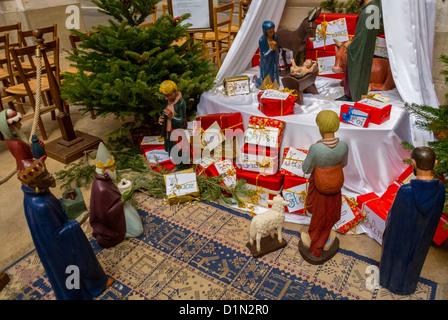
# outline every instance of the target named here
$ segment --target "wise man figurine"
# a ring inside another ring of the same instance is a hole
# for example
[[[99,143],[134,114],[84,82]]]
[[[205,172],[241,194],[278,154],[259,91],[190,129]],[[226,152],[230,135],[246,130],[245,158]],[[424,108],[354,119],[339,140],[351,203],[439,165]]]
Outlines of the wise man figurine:
[[[446,195],[446,191],[442,183],[433,177],[432,171],[437,163],[436,156],[433,149],[429,147],[417,147],[411,151],[411,160],[414,171],[415,177],[410,183],[401,186],[398,190],[392,206],[387,215],[385,230],[383,234],[382,253],[380,264],[380,285],[393,293],[401,295],[408,295],[415,292],[423,265],[431,245],[434,235],[442,214]]]
[[[115,184],[117,177],[114,157],[110,153],[102,142],[100,142],[98,149],[95,163],[96,167],[91,190],[90,209],[90,215],[89,219],[93,236],[101,247],[106,248],[115,246],[128,237],[137,237],[143,234],[143,229],[140,217],[135,209],[130,205],[126,207],[122,199],[122,194]],[[128,189],[123,187],[123,192]]]
[[[16,161],[16,165],[18,168],[21,164],[21,161],[25,159],[29,159],[33,158],[31,147],[25,135],[21,130],[21,125],[22,115],[14,110],[10,109],[6,109],[0,112],[0,130],[6,142],[8,148],[10,152],[14,157]]]
[[[109,277],[105,273],[96,257],[92,248],[77,220],[69,221],[60,201],[48,190],[56,185],[55,180],[50,172],[48,172],[43,161],[39,159],[26,159],[21,161],[17,175],[22,184],[22,189],[24,193],[24,209],[26,218],[35,247],[57,300],[90,300],[98,296],[115,281]],[[72,274],[73,279],[69,279]]]
[[[306,211],[311,217],[310,224],[307,232],[302,232],[299,246],[299,250],[305,260],[313,264],[321,264],[330,259],[335,255],[338,249],[338,241],[332,229],[335,223],[340,220],[342,200],[341,191],[344,181],[343,167],[346,167],[348,156],[348,145],[344,142],[335,137],[335,133],[339,128],[340,122],[338,114],[331,110],[324,110],[319,112],[316,118],[316,123],[319,129],[322,139],[310,146],[308,153],[302,165],[303,173],[310,174],[306,204]]]

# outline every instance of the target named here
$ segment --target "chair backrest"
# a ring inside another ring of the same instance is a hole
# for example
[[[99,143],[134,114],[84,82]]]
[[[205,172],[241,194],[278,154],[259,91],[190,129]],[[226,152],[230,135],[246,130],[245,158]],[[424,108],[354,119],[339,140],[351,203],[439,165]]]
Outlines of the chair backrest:
[[[21,41],[20,36],[21,27],[21,23],[20,22],[16,22],[18,23],[14,24],[3,26],[0,27],[0,34],[4,33],[8,33],[10,37],[9,40],[12,41],[16,40],[15,41],[14,43],[10,43],[10,45],[20,45]],[[16,39],[13,39],[12,34],[9,34],[10,31],[16,31],[15,38]]]
[[[28,46],[37,44],[36,43],[35,38],[33,34],[34,29],[30,29],[32,30],[19,31],[19,33],[21,41],[21,45],[25,47]],[[46,35],[46,42],[53,41],[56,37],[57,39],[57,26],[58,25],[54,24],[51,26],[40,28],[39,28],[45,37]]]
[[[12,69],[11,60],[10,61],[11,57],[9,50],[10,46],[11,46],[9,42],[9,35],[10,34],[6,33],[4,35],[0,36],[0,51],[3,51],[5,55],[5,58],[0,60],[0,64],[3,66],[4,64],[6,67],[5,69],[8,71],[10,84],[14,84],[14,77]]]
[[[214,23],[215,33],[220,33],[219,29],[224,28],[222,27],[227,27],[228,33],[230,38],[230,30],[232,23],[233,14],[234,10],[235,3],[233,0],[233,2],[220,6],[214,7]],[[221,16],[218,20],[218,14],[221,14]]]
[[[32,70],[29,69],[25,70],[22,66],[22,58],[25,56],[31,56],[36,59],[36,53],[37,45],[30,46],[17,48],[10,47],[10,52],[14,62],[16,68],[17,68],[20,78],[24,85],[31,103],[33,106],[35,102],[34,96],[29,83],[30,79],[36,78],[37,70],[35,66]],[[59,64],[59,40],[60,39],[56,38],[53,40],[45,43],[45,48],[46,53],[53,52],[54,59],[54,63],[51,67],[51,69],[60,85],[60,80],[59,73],[60,75]],[[41,72],[43,76],[47,71],[44,60],[42,60],[42,67]]]
[[[78,55],[77,47],[77,43],[80,42],[81,42],[80,36],[75,36],[77,35],[70,34],[69,37],[70,43],[72,48],[75,55]]]

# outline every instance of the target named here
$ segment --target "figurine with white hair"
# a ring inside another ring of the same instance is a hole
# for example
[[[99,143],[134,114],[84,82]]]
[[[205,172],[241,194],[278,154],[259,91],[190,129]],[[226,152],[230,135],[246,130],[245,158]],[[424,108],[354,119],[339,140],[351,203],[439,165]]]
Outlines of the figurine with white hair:
[[[268,204],[272,205],[272,207],[264,213],[254,216],[250,225],[249,238],[250,236],[250,242],[246,244],[255,258],[257,258],[269,253],[280,249],[286,246],[287,244],[282,237],[282,229],[285,218],[285,206],[290,204],[289,202],[284,200],[281,195],[277,195],[271,200],[267,200]],[[277,231],[277,239],[275,239],[275,231]],[[256,246],[254,249],[254,242],[256,242]]]

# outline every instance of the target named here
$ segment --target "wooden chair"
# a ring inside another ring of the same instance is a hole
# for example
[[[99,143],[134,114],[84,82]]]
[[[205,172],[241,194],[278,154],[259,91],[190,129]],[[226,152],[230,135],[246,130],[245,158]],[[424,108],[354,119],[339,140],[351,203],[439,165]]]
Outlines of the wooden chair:
[[[214,24],[214,32],[203,32],[201,36],[195,36],[195,40],[202,40],[206,49],[206,52],[204,58],[212,58],[217,60],[218,68],[220,68],[222,63],[222,54],[228,52],[231,44],[231,30],[233,14],[235,3],[234,1],[231,3],[216,7],[215,6],[213,10]],[[226,28],[227,26],[227,32],[221,32],[220,29]],[[225,18],[218,19],[218,15],[225,16]],[[206,53],[210,50],[211,52],[210,54]],[[210,43],[211,47],[209,45]]]
[[[22,23],[18,22],[15,24],[0,27],[0,34],[7,33],[9,37],[9,41],[11,41],[11,36],[8,32],[15,31],[16,31],[16,42],[12,43],[9,43],[9,45],[14,46],[20,46],[21,42],[20,35],[21,28],[21,24]],[[5,63],[6,65],[6,57],[5,52],[0,52],[0,64],[4,65]]]
[[[22,29],[19,33],[21,42],[21,46],[25,47],[32,45],[36,45],[35,39],[33,35],[33,30],[29,30],[23,31]],[[53,40],[57,38],[57,24],[52,24],[54,25],[42,28],[39,28],[39,30],[42,30],[42,33],[47,36],[47,41]],[[24,70],[35,69],[35,61],[30,59],[28,62],[22,64],[22,67]],[[50,63],[54,65],[54,56],[49,56],[48,58]]]
[[[155,5],[154,8],[153,16],[152,18],[152,22],[140,24],[139,26],[143,28],[147,27],[151,25],[154,25],[156,21],[157,15],[157,5]]]
[[[230,32],[232,36],[232,41],[234,40],[236,36],[239,31],[243,21],[247,14],[248,9],[251,2],[252,1],[245,0],[247,1],[241,0],[239,1],[238,16],[238,25],[232,25],[230,31]],[[222,32],[228,32],[228,26],[219,30]]]
[[[20,77],[22,83],[11,86],[5,90],[8,95],[12,95],[26,97],[28,101],[24,102],[18,103],[23,114],[23,121],[34,119],[34,114],[36,107],[36,103],[35,98],[37,82],[36,75],[37,71],[35,68],[25,70],[22,65],[22,64],[28,61],[22,62],[25,57],[32,56],[32,59],[37,62],[35,57],[37,45],[18,48],[10,48],[11,55]],[[49,92],[50,88],[47,77],[45,76],[46,70],[42,61],[42,67],[41,88],[43,105],[40,110],[41,115],[52,111],[52,119],[55,120],[55,111],[58,107],[52,103],[51,96]],[[55,74],[58,83],[60,86],[59,53],[59,39],[57,38],[46,43],[46,52],[53,52],[53,63],[51,67]],[[39,117],[38,123],[42,138],[44,140],[48,139],[41,117]],[[24,108],[25,105],[30,105],[32,108],[32,112],[27,112]]]

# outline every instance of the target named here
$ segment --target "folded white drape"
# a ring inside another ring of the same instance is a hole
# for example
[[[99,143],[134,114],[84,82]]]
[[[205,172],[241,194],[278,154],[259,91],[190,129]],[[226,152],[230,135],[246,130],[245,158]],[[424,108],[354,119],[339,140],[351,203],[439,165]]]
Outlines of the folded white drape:
[[[432,72],[433,53],[436,11],[436,0],[402,0],[398,1],[382,0],[382,11],[389,59],[396,87],[404,102],[438,107],[439,103],[434,86]],[[413,128],[413,139],[412,143],[416,146],[426,145],[428,141],[434,140],[432,133]],[[414,116],[410,119],[415,122]]]
[[[224,78],[236,76],[242,73],[248,69],[250,62],[258,47],[258,41],[262,34],[262,25],[263,21],[268,20],[273,21],[277,28],[282,16],[286,0],[278,0],[274,1],[270,0],[253,0],[250,6],[247,14],[236,37],[231,46],[217,75],[216,79],[219,84]]]

